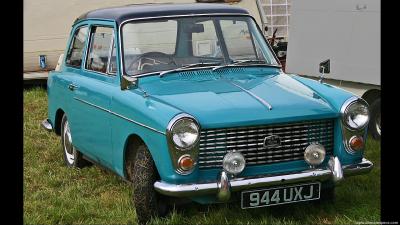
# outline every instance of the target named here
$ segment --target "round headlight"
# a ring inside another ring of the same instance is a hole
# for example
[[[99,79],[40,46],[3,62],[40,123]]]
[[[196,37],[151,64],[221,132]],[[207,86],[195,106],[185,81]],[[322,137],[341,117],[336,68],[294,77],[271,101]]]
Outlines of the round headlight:
[[[359,130],[365,128],[369,121],[369,113],[368,106],[364,103],[361,101],[353,101],[346,107],[343,113],[343,120],[344,122],[349,128]]]
[[[239,152],[230,152],[226,154],[223,159],[223,167],[226,172],[236,175],[240,173],[244,170],[245,166],[246,165],[244,156]]]
[[[170,134],[172,141],[175,145],[177,147],[181,149],[185,149],[193,147],[197,142],[199,138],[199,127],[195,121],[195,120],[189,117],[183,117],[181,118],[180,118],[175,121],[170,129]]]
[[[323,145],[319,144],[311,144],[305,149],[304,156],[305,160],[308,164],[312,166],[316,166],[320,164],[324,161],[326,153],[326,151]]]

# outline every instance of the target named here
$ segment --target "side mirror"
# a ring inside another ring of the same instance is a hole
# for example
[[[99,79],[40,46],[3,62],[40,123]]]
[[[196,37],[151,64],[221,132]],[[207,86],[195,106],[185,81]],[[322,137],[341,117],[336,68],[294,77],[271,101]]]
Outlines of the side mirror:
[[[330,59],[328,59],[324,61],[319,64],[319,72],[325,74],[325,73],[328,74],[330,73]]]
[[[121,90],[127,90],[131,88],[133,85],[133,87],[137,87],[138,80],[137,78],[124,75],[121,78]]]
[[[269,28],[268,27],[266,24],[264,28],[265,33],[267,33]]]

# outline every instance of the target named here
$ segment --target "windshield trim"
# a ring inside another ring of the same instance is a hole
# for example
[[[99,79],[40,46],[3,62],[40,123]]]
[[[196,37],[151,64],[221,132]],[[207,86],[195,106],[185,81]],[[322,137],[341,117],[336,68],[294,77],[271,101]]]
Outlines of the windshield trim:
[[[278,64],[274,65],[275,64],[268,65],[270,64],[258,65],[251,65],[254,66],[271,66],[275,67],[280,68],[282,67],[278,58],[264,35],[261,31],[260,27],[258,26],[257,22],[254,17],[249,14],[241,13],[210,13],[206,14],[196,14],[174,15],[165,16],[147,17],[129,19],[125,20],[119,24],[118,29],[118,39],[119,57],[120,61],[119,63],[121,70],[121,76],[125,75],[132,77],[140,77],[153,75],[158,74],[165,71],[159,71],[133,75],[128,75],[125,70],[124,63],[124,56],[122,46],[122,27],[127,23],[133,21],[148,20],[152,19],[175,18],[190,17],[213,16],[234,16],[243,17],[243,16],[251,18],[255,23],[258,30],[262,35],[268,47]],[[199,67],[194,68],[189,69],[202,69]],[[252,66],[250,65],[239,65],[242,66]]]

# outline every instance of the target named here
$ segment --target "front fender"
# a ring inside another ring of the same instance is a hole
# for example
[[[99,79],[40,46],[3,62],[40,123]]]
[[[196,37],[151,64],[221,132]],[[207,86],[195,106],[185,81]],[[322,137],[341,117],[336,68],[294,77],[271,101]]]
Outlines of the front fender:
[[[121,176],[125,177],[124,162],[124,157],[128,138],[133,134],[139,136],[144,142],[148,148],[152,156],[162,180],[172,183],[186,182],[190,178],[195,179],[195,172],[187,176],[180,175],[175,172],[172,164],[165,133],[168,124],[171,119],[182,111],[170,105],[165,104],[150,96],[146,96],[138,89],[126,91],[117,92],[112,101],[111,110],[114,115],[111,122],[112,126],[113,152],[113,170]]]

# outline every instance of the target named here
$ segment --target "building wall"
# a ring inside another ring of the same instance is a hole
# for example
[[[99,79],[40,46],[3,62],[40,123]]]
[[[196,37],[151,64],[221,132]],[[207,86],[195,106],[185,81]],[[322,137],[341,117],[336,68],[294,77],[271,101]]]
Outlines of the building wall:
[[[39,55],[46,55],[47,59],[47,69],[54,69],[57,63],[60,54],[64,52],[71,28],[75,19],[82,14],[88,11],[100,8],[132,4],[145,3],[160,3],[164,2],[187,3],[192,3],[196,0],[111,0],[33,0],[24,0],[24,72],[41,70],[39,66]],[[234,4],[247,9],[256,19],[261,27],[261,20],[255,0],[243,0],[239,3]]]

